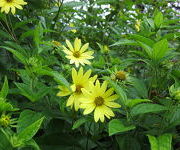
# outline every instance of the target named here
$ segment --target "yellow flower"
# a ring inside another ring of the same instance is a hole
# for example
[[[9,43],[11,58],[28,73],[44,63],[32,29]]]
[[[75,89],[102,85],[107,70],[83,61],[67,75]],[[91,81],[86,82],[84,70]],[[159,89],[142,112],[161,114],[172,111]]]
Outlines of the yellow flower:
[[[9,13],[10,9],[13,15],[14,13],[15,15],[15,8],[22,9],[23,9],[21,5],[26,5],[27,3],[23,1],[25,0],[0,0],[1,13],[2,12]]]
[[[66,58],[70,59],[70,64],[76,63],[74,64],[76,65],[74,66],[79,67],[79,64],[83,65],[86,64],[91,64],[89,60],[89,59],[93,59],[95,57],[91,56],[93,55],[93,51],[85,51],[88,49],[89,43],[84,44],[81,48],[81,40],[77,38],[76,38],[74,42],[74,48],[72,45],[67,39],[66,42],[66,43],[69,49],[67,49],[64,45],[63,47],[64,51],[67,55]]]
[[[98,75],[96,75],[92,77],[90,77],[92,71],[90,70],[88,70],[88,71],[84,73],[83,70],[83,68],[81,67],[78,72],[73,68],[72,71],[72,76],[73,84],[71,86],[71,90],[73,91],[68,90],[68,88],[62,87],[60,86],[59,88],[62,90],[56,95],[59,96],[66,96],[71,94],[72,95],[68,98],[66,106],[71,106],[72,109],[73,105],[76,111],[79,109],[80,102],[80,99],[83,98],[84,95],[82,93],[82,88],[87,89],[89,88],[89,84],[90,82],[94,82],[96,80],[97,76]]]
[[[76,29],[71,29],[71,32],[76,33],[78,31]],[[70,27],[74,28],[72,27],[74,27],[74,24],[72,23],[70,23]]]
[[[136,20],[136,22],[135,27],[138,32],[140,31],[141,24],[141,20]]]
[[[118,96],[117,94],[113,94],[114,90],[111,88],[107,90],[107,83],[105,80],[101,86],[98,79],[95,85],[92,83],[90,83],[89,87],[90,91],[89,91],[86,89],[82,89],[82,90],[84,97],[84,98],[80,100],[81,102],[80,108],[81,108],[85,109],[83,113],[85,115],[90,113],[94,111],[94,117],[96,123],[100,118],[101,122],[104,122],[105,116],[110,119],[110,117],[114,117],[114,114],[111,108],[120,108],[121,106],[113,101],[118,98]]]

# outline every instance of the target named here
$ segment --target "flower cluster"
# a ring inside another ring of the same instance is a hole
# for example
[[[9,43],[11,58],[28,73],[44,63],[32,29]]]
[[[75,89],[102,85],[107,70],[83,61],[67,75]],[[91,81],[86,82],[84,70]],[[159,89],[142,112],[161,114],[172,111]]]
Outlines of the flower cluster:
[[[59,86],[60,92],[56,95],[59,96],[66,96],[70,95],[67,101],[66,106],[69,106],[77,111],[80,109],[84,110],[83,114],[86,115],[92,113],[94,110],[94,118],[95,122],[99,121],[104,122],[106,116],[109,120],[110,117],[114,117],[114,114],[111,108],[120,108],[121,106],[117,103],[113,102],[117,99],[118,99],[118,95],[114,94],[114,90],[115,89],[111,88],[108,89],[108,85],[107,81],[103,81],[102,85],[97,78],[97,75],[91,77],[92,70],[89,70],[85,72],[84,71],[82,67],[77,71],[74,67],[72,70],[72,83],[70,89],[67,89],[69,88],[63,86]],[[90,64],[90,62],[86,59],[91,59],[93,58],[92,54],[94,53],[90,52],[84,52],[88,47],[88,43],[81,47],[81,40],[76,38],[74,44],[74,48],[68,40],[66,40],[66,44],[67,44],[70,50],[68,50],[65,46],[64,48],[64,52],[69,56],[65,56],[71,60],[70,63],[75,63],[75,64],[77,68],[80,64],[84,65],[85,64]],[[78,54],[78,58],[77,56],[76,54]]]

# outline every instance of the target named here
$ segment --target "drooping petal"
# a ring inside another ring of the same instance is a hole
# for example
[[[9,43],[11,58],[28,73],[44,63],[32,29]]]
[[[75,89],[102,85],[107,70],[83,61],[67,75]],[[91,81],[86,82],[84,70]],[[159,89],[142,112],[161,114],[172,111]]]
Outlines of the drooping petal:
[[[84,115],[89,114],[95,109],[95,105],[92,103],[93,104],[89,104],[88,107],[87,106],[83,113]]]
[[[95,122],[98,122],[99,118],[100,120],[101,115],[100,108],[98,107],[96,107],[94,113],[94,118]]]

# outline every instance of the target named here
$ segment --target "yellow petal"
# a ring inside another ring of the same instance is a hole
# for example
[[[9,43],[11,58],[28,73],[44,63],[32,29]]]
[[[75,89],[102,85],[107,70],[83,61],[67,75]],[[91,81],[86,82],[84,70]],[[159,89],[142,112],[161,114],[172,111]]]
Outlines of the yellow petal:
[[[89,114],[95,109],[95,105],[93,104],[89,104],[89,107],[86,108],[83,113],[84,115]]]
[[[107,88],[107,81],[104,81],[101,87],[102,93],[106,93],[105,92]]]
[[[113,94],[114,93],[114,89],[112,88],[111,88],[107,90],[103,96],[103,98],[107,98]]]
[[[109,101],[106,101],[104,102],[106,106],[114,108],[120,108],[122,106],[117,103]]]
[[[88,46],[89,48],[89,43],[84,44],[81,48],[80,51],[82,53],[87,50]]]
[[[99,122],[97,121],[99,120],[101,115],[100,108],[98,107],[96,107],[94,113],[94,118],[95,122]]]
[[[102,105],[101,108],[103,113],[108,115],[112,117],[114,117],[115,116],[112,110],[106,106],[104,105]]]
[[[73,67],[72,71],[72,75],[73,83],[76,83],[77,81],[77,72]]]
[[[88,80],[91,74],[92,70],[89,69],[84,75],[83,78],[86,80]]]
[[[70,51],[74,51],[74,49],[72,45],[69,41],[70,40],[66,40],[66,43],[70,50]]]
[[[74,42],[74,47],[75,51],[79,51],[81,46],[81,40],[77,38],[76,38]]]
[[[115,94],[116,95],[113,95],[104,99],[106,101],[113,101],[117,99],[118,99],[119,96]]]
[[[66,105],[67,106],[72,106],[74,102],[74,96],[72,94],[68,99]]]

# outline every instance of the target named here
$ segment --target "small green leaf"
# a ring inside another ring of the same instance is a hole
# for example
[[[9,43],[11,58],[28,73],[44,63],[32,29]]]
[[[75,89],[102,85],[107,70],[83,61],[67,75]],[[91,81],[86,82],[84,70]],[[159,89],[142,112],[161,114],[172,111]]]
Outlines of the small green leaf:
[[[7,77],[5,77],[4,83],[2,88],[0,92],[0,97],[5,100],[5,99],[8,94],[9,89]]]
[[[19,52],[16,50],[12,49],[8,47],[2,46],[0,46],[0,47],[5,49],[9,51],[16,56],[19,61],[24,64],[26,64],[26,61],[24,60],[26,60],[25,56],[24,56]]]
[[[124,45],[138,45],[138,43],[136,41],[132,40],[124,39],[122,39],[117,42],[109,46],[113,46]]]
[[[89,120],[86,118],[81,118],[76,121],[75,122],[73,125],[72,129],[74,130],[75,129],[79,127],[83,124]]]
[[[0,101],[0,112],[7,111],[13,111],[14,110],[12,105],[10,103],[6,102]]]
[[[163,21],[163,14],[160,12],[159,12],[155,15],[154,20],[154,22],[157,28],[158,26],[158,28],[162,25]]]
[[[132,100],[128,100],[126,104],[127,106],[131,108],[132,107],[133,107],[138,104],[140,103],[149,102],[153,102],[151,100],[145,99],[130,99]]]
[[[151,150],[171,150],[172,144],[171,145],[172,141],[172,135],[170,134],[164,134],[158,137],[157,138],[151,135],[148,135],[148,138],[151,145]]]
[[[147,88],[145,84],[142,80],[132,77],[131,76],[130,81],[136,90],[138,94],[138,96],[140,96],[142,98],[147,98],[148,96],[148,92]]]
[[[131,125],[130,126],[126,126],[121,122],[123,121],[116,119],[111,120],[109,123],[109,127],[108,125],[109,129],[109,136],[111,136],[115,134],[124,132],[135,129],[135,126]]]
[[[17,127],[17,133],[19,133],[26,129],[26,128],[32,124],[36,121],[42,118],[44,116],[40,113],[29,110],[23,110],[25,111],[21,112],[18,122]]]
[[[158,42],[153,45],[153,55],[152,53],[153,59],[158,61],[167,55],[167,53],[170,49],[168,47],[168,43],[166,39],[164,39]]]
[[[140,104],[136,105],[136,106],[132,108],[131,113],[132,116],[134,116],[147,113],[153,113],[167,110],[167,107],[157,104]]]
[[[0,150],[13,150],[13,148],[9,140],[6,135],[5,135],[3,130],[0,129]]]
[[[31,140],[35,134],[36,134],[40,127],[44,119],[44,117],[41,118],[30,125],[23,130],[17,134],[17,138],[21,141],[25,142]]]

